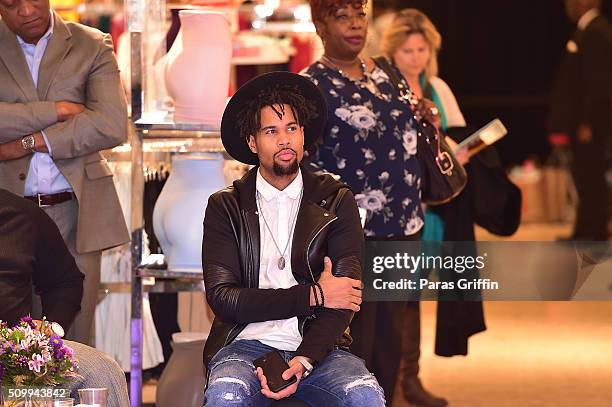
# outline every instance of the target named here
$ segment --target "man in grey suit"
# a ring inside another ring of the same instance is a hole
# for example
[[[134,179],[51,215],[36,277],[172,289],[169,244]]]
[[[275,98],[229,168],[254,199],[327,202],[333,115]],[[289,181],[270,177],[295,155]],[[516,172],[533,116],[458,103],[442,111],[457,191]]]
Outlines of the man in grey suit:
[[[81,311],[74,323],[69,338],[90,344],[92,322],[100,279],[100,250],[122,244],[130,240],[112,178],[112,173],[100,151],[123,143],[127,137],[127,107],[110,38],[97,30],[79,24],[66,22],[50,10],[49,0],[0,0],[0,134],[0,187],[36,202],[54,220],[85,278]]]

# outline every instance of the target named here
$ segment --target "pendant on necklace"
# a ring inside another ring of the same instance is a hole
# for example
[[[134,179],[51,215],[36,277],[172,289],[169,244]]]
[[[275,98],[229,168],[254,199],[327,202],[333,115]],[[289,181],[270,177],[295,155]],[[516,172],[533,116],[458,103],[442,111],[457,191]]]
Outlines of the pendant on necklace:
[[[285,266],[285,261],[284,257],[280,257],[278,261],[278,266],[280,270],[284,270]]]

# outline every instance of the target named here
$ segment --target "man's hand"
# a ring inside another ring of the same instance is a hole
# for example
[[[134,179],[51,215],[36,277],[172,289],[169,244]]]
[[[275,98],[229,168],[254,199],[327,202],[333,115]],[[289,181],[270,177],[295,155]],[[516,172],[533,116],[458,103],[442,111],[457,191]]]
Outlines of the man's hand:
[[[325,257],[324,262],[324,269],[318,281],[324,294],[324,305],[326,308],[343,309],[348,309],[357,312],[360,310],[360,305],[362,301],[361,281],[347,277],[335,277],[332,273],[332,263],[329,257]],[[311,291],[311,305],[315,306],[313,295]]]
[[[0,144],[0,162],[5,161],[17,159],[23,157],[27,155],[32,154],[32,152],[24,149],[22,145],[21,139],[17,139],[6,143]],[[39,131],[33,134],[35,142],[34,147],[34,151],[47,153],[49,151],[42,135]]]
[[[67,121],[68,120],[85,110],[85,106],[81,104],[71,102],[63,101],[55,102],[55,106],[58,119],[59,122]]]
[[[414,112],[419,120],[425,119],[425,120],[434,125],[440,130],[441,124],[441,118],[439,110],[433,101],[425,98],[421,98]]]
[[[577,137],[577,141],[582,144],[587,144],[591,142],[593,137],[592,136],[592,129],[589,125],[585,124],[582,124],[578,126],[576,135]]]
[[[33,134],[35,141],[34,151],[42,153],[47,153],[50,151],[49,150],[46,143],[44,138],[41,132],[37,132]]]
[[[297,380],[295,383],[277,393],[271,391],[267,384],[267,380],[260,367],[257,368],[256,372],[262,388],[262,394],[268,398],[278,400],[288,397],[295,393],[305,370],[304,366],[299,361],[296,357],[295,357],[288,362],[289,368],[282,375],[283,380],[289,380],[292,376],[296,376]]]
[[[24,150],[21,143],[21,139],[17,139],[6,143],[0,144],[0,162],[12,160],[20,158],[26,155],[32,154],[30,151]]]

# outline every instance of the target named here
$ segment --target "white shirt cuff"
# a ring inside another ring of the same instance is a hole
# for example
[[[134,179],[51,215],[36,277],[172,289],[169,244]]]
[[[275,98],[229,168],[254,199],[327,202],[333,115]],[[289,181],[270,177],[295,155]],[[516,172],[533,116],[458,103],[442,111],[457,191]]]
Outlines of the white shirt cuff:
[[[41,133],[43,137],[45,143],[47,147],[49,156],[53,157],[52,156],[52,151],[51,146],[46,135],[44,131],[41,130]]]

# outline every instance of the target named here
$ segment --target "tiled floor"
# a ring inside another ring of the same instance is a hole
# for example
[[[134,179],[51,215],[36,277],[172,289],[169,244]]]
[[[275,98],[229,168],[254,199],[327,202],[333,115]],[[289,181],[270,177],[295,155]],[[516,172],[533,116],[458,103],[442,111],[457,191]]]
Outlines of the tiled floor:
[[[612,407],[612,302],[489,302],[484,304],[487,330],[470,338],[468,357],[443,358],[434,355],[436,302],[423,302],[422,307],[422,342],[421,377],[424,383],[434,394],[446,397],[452,407],[571,406]],[[569,225],[557,224],[524,224],[510,240],[529,241],[547,241],[571,234]],[[410,405],[404,400],[398,385],[394,400],[394,407],[405,407]],[[481,229],[477,229],[478,240],[500,240]]]
[[[612,302],[489,302],[485,304],[485,314],[488,330],[471,338],[468,357],[441,358],[432,354],[435,335],[435,302],[422,303],[422,342],[421,377],[424,383],[434,394],[446,397],[452,407],[568,406],[612,407]],[[393,406],[400,407],[409,406],[397,388]]]
[[[435,302],[423,302],[422,307],[422,342],[421,377],[426,387],[436,394],[447,398],[453,407],[568,406],[612,407],[612,302],[489,302],[485,304],[486,331],[471,338],[468,357],[441,358],[433,354],[435,331]],[[568,225],[549,225],[525,224],[512,240],[551,240],[570,233]],[[145,402],[154,402],[155,386],[145,386],[142,391]],[[398,387],[394,401],[396,407],[410,406],[403,398]],[[481,240],[496,240],[479,229],[478,235]]]

